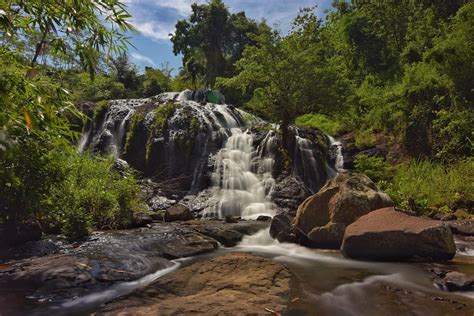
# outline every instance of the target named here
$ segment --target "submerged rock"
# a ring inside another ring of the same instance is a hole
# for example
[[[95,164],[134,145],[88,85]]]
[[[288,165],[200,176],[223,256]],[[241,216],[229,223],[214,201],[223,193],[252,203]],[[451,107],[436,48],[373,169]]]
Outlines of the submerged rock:
[[[284,266],[269,259],[242,253],[231,253],[206,261],[198,262],[162,277],[150,286],[129,296],[108,304],[98,315],[114,315],[118,314],[137,315],[172,315],[197,313],[205,315],[257,315],[266,314],[265,308],[279,312],[285,308],[289,293],[289,285],[291,274]]]
[[[452,233],[448,227],[441,222],[407,215],[397,211],[392,207],[377,210],[363,216],[346,228],[343,242],[341,250],[344,256],[355,259],[376,260],[402,260],[419,259],[442,260],[450,260],[454,257],[456,250]]]
[[[324,248],[331,248],[338,249],[341,245],[345,227],[359,218],[359,217],[377,209],[394,205],[389,196],[378,189],[374,183],[367,177],[363,175],[347,173],[344,172],[339,174],[325,185],[319,192],[305,200],[299,207],[294,222],[294,230],[296,234],[304,244],[311,247]]]

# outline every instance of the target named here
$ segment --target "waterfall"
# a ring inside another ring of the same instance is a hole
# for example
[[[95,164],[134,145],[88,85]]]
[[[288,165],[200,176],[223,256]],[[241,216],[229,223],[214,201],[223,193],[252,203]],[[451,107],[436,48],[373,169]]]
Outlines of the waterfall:
[[[335,149],[335,167],[336,171],[339,171],[344,170],[344,159],[342,153],[342,143],[336,140],[331,136],[328,135],[328,139],[329,137],[331,147]]]
[[[279,207],[283,209],[294,208],[294,204],[300,202],[306,192],[316,192],[324,183],[329,173],[334,172],[326,160],[324,147],[319,145],[323,136],[318,131],[304,131],[292,126],[289,135],[290,152],[284,152],[290,156],[281,157],[282,138],[278,125],[272,125],[258,117],[230,105],[205,102],[202,93],[187,91],[180,93],[172,92],[145,99],[112,100],[95,115],[95,121],[85,128],[78,146],[79,151],[88,149],[96,153],[113,153],[118,158],[124,159],[146,177],[153,177],[154,181],[173,181],[165,193],[176,200],[191,197],[201,199],[199,211],[203,210],[202,216],[207,217],[217,216],[222,218],[228,215],[247,218],[255,218],[261,215],[273,216]],[[162,129],[153,131],[157,108],[174,102],[174,107]],[[131,138],[131,150],[122,157],[125,138],[130,131],[129,122],[138,115],[133,135],[139,137]],[[282,186],[279,181],[288,181],[293,187]],[[292,159],[294,164],[285,164]]]
[[[213,181],[215,189],[214,194],[218,201],[219,201],[214,210],[220,218],[227,216],[239,216],[249,219],[255,219],[260,215],[275,216],[274,204],[268,199],[265,184],[269,177],[268,172],[264,178],[253,172],[252,158],[257,154],[252,145],[253,141],[253,136],[248,131],[244,131],[240,128],[231,128],[231,135],[228,139],[224,147],[217,154],[215,170],[213,176]]]

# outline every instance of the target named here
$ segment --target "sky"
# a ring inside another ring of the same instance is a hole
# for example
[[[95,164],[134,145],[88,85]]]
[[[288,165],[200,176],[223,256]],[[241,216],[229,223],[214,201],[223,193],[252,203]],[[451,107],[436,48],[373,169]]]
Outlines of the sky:
[[[131,42],[134,47],[129,48],[129,53],[133,61],[142,69],[146,66],[161,67],[166,64],[173,69],[173,73],[177,73],[181,65],[181,56],[175,56],[172,51],[172,45],[169,34],[174,32],[174,28],[177,21],[189,17],[192,3],[206,3],[206,0],[124,0],[132,17],[132,23],[139,33],[131,34]],[[287,32],[292,21],[301,7],[309,7],[317,5],[316,11],[319,17],[324,16],[324,11],[330,8],[331,0],[224,0],[230,11],[235,12],[245,11],[247,16],[259,21],[265,19],[269,25],[277,27],[283,34]]]

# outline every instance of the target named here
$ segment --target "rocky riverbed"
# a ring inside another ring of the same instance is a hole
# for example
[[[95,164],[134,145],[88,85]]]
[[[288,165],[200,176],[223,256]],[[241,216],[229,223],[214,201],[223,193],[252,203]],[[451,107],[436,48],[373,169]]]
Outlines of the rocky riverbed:
[[[269,236],[268,222],[242,221],[235,223],[207,220],[169,223],[154,223],[146,228],[114,232],[98,232],[82,243],[67,244],[59,240],[44,241],[40,244],[25,245],[23,253],[17,251],[17,259],[4,260],[0,267],[0,311],[2,315],[67,315],[71,314],[84,315],[92,313],[112,315],[220,314],[240,314],[329,315],[400,315],[404,314],[423,315],[469,315],[474,313],[474,293],[451,287],[457,282],[468,284],[469,280],[456,280],[474,273],[474,242],[466,237],[457,240],[458,251],[454,260],[448,263],[434,262],[390,263],[356,261],[344,258],[339,251],[312,249],[289,243],[280,243]],[[52,243],[47,252],[23,259],[34,247],[45,248],[43,243]],[[222,241],[235,246],[226,248]]]

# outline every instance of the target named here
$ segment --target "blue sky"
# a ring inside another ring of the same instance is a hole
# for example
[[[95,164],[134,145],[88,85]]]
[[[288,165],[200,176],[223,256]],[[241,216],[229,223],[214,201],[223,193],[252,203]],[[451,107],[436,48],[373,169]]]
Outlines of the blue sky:
[[[131,43],[137,48],[130,48],[129,53],[133,61],[142,69],[146,66],[159,67],[167,63],[176,73],[181,65],[181,57],[173,55],[169,34],[173,32],[176,22],[189,16],[192,2],[205,3],[207,0],[125,0],[129,11],[133,17],[131,22],[140,33],[132,35]],[[248,17],[258,20],[266,19],[269,24],[277,26],[283,33],[287,32],[291,22],[301,7],[308,7],[317,5],[317,14],[323,17],[323,12],[330,7],[331,0],[223,0],[232,12],[245,11]]]

